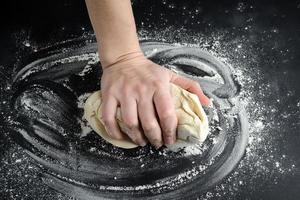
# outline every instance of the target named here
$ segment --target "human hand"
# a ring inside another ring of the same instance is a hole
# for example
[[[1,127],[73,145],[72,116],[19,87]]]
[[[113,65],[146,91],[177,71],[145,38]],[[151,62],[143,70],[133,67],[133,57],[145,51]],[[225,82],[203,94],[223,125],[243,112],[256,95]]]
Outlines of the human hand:
[[[145,57],[142,52],[134,52],[119,57],[114,63],[103,67],[103,73],[101,81],[101,87],[103,103],[103,108],[101,117],[108,132],[112,138],[119,139],[124,139],[124,134],[120,130],[115,118],[117,107],[120,106],[121,110],[121,115],[124,123],[128,129],[125,134],[135,143],[141,146],[146,145],[147,140],[158,149],[164,144],[173,144],[176,140],[176,136],[177,118],[170,91],[170,82],[171,82],[197,95],[202,105],[210,105],[210,100],[204,94],[197,82],[178,75],[171,71],[154,63]]]

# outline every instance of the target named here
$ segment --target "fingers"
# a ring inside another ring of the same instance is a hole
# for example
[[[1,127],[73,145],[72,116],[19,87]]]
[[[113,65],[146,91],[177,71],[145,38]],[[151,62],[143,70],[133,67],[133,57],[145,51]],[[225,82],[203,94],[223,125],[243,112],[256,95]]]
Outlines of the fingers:
[[[154,95],[154,101],[156,109],[157,112],[160,120],[160,123],[163,135],[163,139],[165,144],[172,144],[176,142],[176,138],[177,118],[175,108],[174,106],[172,97],[170,93],[170,89],[168,88],[161,88],[156,91]]]
[[[124,138],[122,133],[117,123],[115,118],[118,104],[117,99],[116,99],[112,96],[108,96],[107,98],[103,97],[103,103],[102,108],[101,118],[107,131],[107,132],[110,136],[111,137],[115,139],[122,139]]]
[[[179,86],[188,91],[197,95],[199,99],[201,104],[205,106],[209,106],[211,105],[211,101],[210,100],[203,92],[201,88],[199,83],[198,82],[184,77],[176,74],[177,73],[171,72],[172,74],[171,82]]]
[[[147,137],[150,143],[154,145],[157,149],[160,148],[163,144],[162,138],[161,131],[159,124],[156,117],[154,105],[151,97],[145,97],[145,95],[141,98],[138,103],[138,112],[139,116],[145,136]]]
[[[145,146],[146,145],[146,141],[143,135],[139,126],[139,124],[137,112],[137,104],[135,99],[133,98],[123,98],[121,102],[121,113],[123,121],[126,126],[126,128],[128,128],[125,132],[133,142],[141,146]]]

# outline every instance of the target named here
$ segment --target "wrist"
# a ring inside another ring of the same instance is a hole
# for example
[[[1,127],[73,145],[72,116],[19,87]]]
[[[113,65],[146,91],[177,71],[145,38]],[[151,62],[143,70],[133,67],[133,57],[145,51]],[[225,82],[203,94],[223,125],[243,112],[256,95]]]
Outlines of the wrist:
[[[99,56],[102,68],[103,69],[105,69],[109,67],[118,63],[124,62],[138,57],[144,57],[144,55],[139,46],[138,48],[134,48],[122,51],[110,52],[105,52],[105,53],[100,50]]]
[[[99,46],[98,48],[99,52],[99,56],[101,64],[105,67],[105,66],[110,65],[118,61],[118,59],[124,55],[129,54],[133,52],[142,52],[139,43],[138,39],[136,34],[135,34],[131,36],[127,36],[126,38],[122,37],[104,37],[101,39],[99,39]]]

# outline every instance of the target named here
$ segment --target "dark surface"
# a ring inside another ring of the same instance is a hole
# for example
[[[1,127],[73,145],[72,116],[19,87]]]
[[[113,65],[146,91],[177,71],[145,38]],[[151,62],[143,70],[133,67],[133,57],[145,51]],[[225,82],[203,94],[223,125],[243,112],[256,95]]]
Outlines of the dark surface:
[[[278,185],[271,181],[261,186],[261,179],[257,179],[252,186],[244,185],[230,198],[271,199],[300,199],[300,174],[299,170],[300,160],[299,105],[300,89],[300,1],[257,1],[253,3],[228,1],[224,2],[216,1],[151,1],[134,1],[134,10],[138,29],[142,29],[151,32],[165,30],[167,26],[172,30],[180,29],[188,35],[192,35],[199,32],[205,35],[210,35],[217,31],[224,31],[225,36],[224,40],[236,37],[243,37],[249,39],[251,47],[257,49],[258,65],[265,76],[265,81],[273,85],[273,94],[280,96],[281,103],[276,105],[279,113],[284,112],[293,114],[292,118],[285,122],[285,126],[277,128],[285,135],[276,140],[279,148],[278,152],[282,153],[294,161],[296,168],[294,173],[280,178]],[[0,93],[2,98],[6,85],[14,65],[20,61],[25,62],[21,58],[32,52],[33,48],[24,46],[24,42],[29,41],[36,46],[45,46],[52,43],[82,36],[92,31],[83,1],[18,1],[14,0],[7,5],[1,5],[0,60],[1,88]],[[38,198],[56,198],[60,196],[50,189],[41,187],[35,190],[40,183],[38,176],[38,169],[30,167],[31,163],[14,164],[17,158],[27,157],[21,150],[9,137],[5,125],[0,123],[0,159],[0,185],[4,185],[7,190],[1,192],[5,199],[20,199],[20,195],[27,199],[31,199],[34,194]],[[5,105],[1,99],[0,120],[8,118],[8,114],[1,111]],[[169,35],[173,42],[182,42],[180,34]],[[18,177],[25,175],[32,177],[21,181],[17,181]],[[287,91],[294,91],[292,96],[287,96]],[[272,102],[272,94],[269,101]]]

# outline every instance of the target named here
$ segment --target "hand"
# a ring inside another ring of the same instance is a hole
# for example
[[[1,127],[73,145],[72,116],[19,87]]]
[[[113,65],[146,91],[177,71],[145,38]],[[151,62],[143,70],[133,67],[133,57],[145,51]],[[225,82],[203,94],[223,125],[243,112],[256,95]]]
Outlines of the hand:
[[[117,106],[120,106],[122,119],[129,129],[126,133],[133,142],[141,146],[146,145],[147,140],[158,149],[164,144],[173,144],[176,140],[176,136],[177,118],[170,91],[170,82],[174,83],[187,90],[197,95],[203,105],[210,105],[210,100],[204,94],[201,89],[199,84],[195,81],[182,77],[171,71],[154,63],[145,57],[142,52],[134,52],[120,57],[112,64],[103,68],[103,73],[101,81],[101,87],[103,103],[102,119],[107,130],[111,137],[117,139],[124,139],[124,134],[120,130],[115,118]]]

